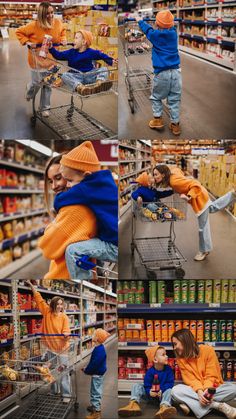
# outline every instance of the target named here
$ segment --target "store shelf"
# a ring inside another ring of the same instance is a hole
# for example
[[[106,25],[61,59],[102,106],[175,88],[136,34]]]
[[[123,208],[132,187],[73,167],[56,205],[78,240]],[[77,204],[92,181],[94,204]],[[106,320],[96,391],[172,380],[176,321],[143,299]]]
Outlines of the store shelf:
[[[36,250],[31,251],[26,255],[19,259],[12,262],[8,265],[7,266],[0,269],[0,279],[3,279],[10,276],[12,274],[20,269],[35,259],[41,256],[42,252],[38,249],[34,249]]]
[[[0,348],[3,347],[10,345],[12,345],[13,341],[13,339],[0,339]]]
[[[27,217],[41,215],[45,213],[47,211],[44,209],[40,209],[38,210],[33,211],[21,212],[12,213],[1,214],[0,219],[0,223],[3,222],[5,222],[11,220]]]
[[[42,194],[44,193],[43,190],[37,189],[27,189],[15,188],[13,189],[5,187],[0,187],[0,194]]]
[[[3,251],[12,247],[15,245],[20,244],[26,241],[27,240],[31,240],[38,237],[39,236],[43,235],[45,228],[46,227],[41,227],[41,228],[29,231],[30,232],[23,233],[14,237],[10,239],[4,239],[0,244],[0,251]]]
[[[44,174],[44,170],[33,166],[29,166],[16,162],[9,160],[1,159],[0,161],[0,165],[3,165],[8,167],[17,168],[27,171],[33,172],[35,173]]]
[[[85,329],[86,328],[94,327],[100,325],[102,325],[104,323],[103,319],[102,321],[98,321],[90,324],[86,324],[83,326],[81,327]]]
[[[128,203],[122,207],[121,206],[120,212],[121,217],[126,211],[127,213],[127,211],[131,206],[131,201],[128,201]]]
[[[198,57],[217,64],[221,65],[221,66],[229,68],[233,70],[234,68],[234,63],[227,60],[223,58],[216,57],[212,55],[202,52],[194,50],[191,48],[185,46],[179,45],[179,50]]]
[[[141,350],[146,350],[147,348],[148,347],[157,345],[157,342],[119,342],[118,345],[118,349],[127,351],[136,350],[140,351]],[[198,342],[198,344],[205,344],[214,347],[215,350],[228,350],[235,351],[236,349],[236,342]],[[158,344],[164,347],[168,350],[173,350],[172,343],[170,342],[158,342]]]
[[[142,314],[167,313],[209,313],[213,312],[218,313],[236,312],[236,303],[218,304],[214,303],[210,304],[164,304],[153,303],[155,304],[118,304],[117,306],[119,314],[129,314],[138,313]]]
[[[109,323],[110,322],[117,321],[117,319],[118,318],[114,317],[110,319],[105,319],[104,323]]]

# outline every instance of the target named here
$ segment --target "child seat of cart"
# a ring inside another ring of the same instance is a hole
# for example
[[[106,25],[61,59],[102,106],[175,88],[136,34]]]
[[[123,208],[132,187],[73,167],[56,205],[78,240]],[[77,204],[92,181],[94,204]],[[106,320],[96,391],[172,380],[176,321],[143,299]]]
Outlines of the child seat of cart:
[[[142,205],[138,205],[138,203],[132,198],[132,205],[133,213],[136,217],[141,219],[143,221],[157,222],[174,221],[183,221],[186,219],[187,207],[187,203],[182,198],[173,196],[174,198],[171,197],[160,199],[154,202],[142,202]]]

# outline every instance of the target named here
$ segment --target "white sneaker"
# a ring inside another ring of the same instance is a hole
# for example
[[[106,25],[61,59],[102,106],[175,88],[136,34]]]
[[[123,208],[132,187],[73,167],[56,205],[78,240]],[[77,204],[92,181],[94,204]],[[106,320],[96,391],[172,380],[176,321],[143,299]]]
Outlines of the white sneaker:
[[[68,397],[64,397],[63,399],[63,403],[67,403],[66,404],[70,403],[70,400],[72,400]]]
[[[185,415],[187,416],[190,412],[190,410],[188,406],[186,404],[182,403],[179,405],[179,406],[182,411],[184,414]]]
[[[209,252],[198,252],[194,258],[195,261],[203,261],[209,254]]]
[[[42,117],[46,117],[45,118],[49,117],[50,113],[50,112],[46,110],[41,112]]]
[[[231,406],[226,403],[219,403],[218,409],[216,409],[223,413],[224,413],[227,418],[230,419],[236,419],[236,408],[235,408]]]

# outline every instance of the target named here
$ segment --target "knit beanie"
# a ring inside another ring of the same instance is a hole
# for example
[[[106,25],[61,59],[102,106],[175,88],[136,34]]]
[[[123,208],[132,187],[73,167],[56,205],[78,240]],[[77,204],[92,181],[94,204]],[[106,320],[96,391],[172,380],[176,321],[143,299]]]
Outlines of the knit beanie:
[[[146,172],[144,172],[138,176],[135,180],[135,182],[136,182],[143,186],[149,186],[150,182],[148,173]]]
[[[100,170],[100,163],[94,148],[90,141],[86,141],[81,144],[73,149],[68,153],[62,156],[60,163],[65,166],[79,171],[86,172],[84,171],[95,172]]]
[[[97,330],[96,328],[95,335],[96,337],[98,342],[102,344],[103,343],[105,342],[110,335],[110,333],[109,333],[103,329],[102,328],[98,328]]]
[[[160,347],[161,346],[158,345],[151,347],[146,350],[145,353],[147,357],[149,363],[153,363],[154,361],[155,356],[156,352]]]
[[[90,47],[93,41],[93,36],[92,32],[82,29],[81,30],[77,31],[81,33],[85,41],[86,41],[87,47]]]
[[[161,28],[170,28],[174,26],[174,17],[170,10],[163,10],[159,12],[158,12],[156,16],[156,24]]]

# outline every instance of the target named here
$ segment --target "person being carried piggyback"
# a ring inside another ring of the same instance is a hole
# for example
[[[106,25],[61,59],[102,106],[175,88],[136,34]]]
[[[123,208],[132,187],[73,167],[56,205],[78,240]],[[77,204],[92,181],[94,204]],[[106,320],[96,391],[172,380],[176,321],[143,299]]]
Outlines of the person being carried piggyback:
[[[178,46],[177,33],[174,24],[174,15],[168,10],[162,10],[156,14],[156,24],[157,28],[155,29],[150,25],[139,17],[136,18],[140,28],[152,45],[152,61],[154,72],[154,77],[151,98],[152,102],[153,118],[149,123],[149,127],[153,129],[161,130],[164,128],[163,113],[163,100],[167,99],[170,115],[170,123],[169,128],[174,135],[178,135],[181,133],[180,122],[180,107],[182,88],[182,81],[180,65],[180,59],[178,51]]]
[[[82,29],[75,34],[74,43],[74,47],[64,51],[59,51],[53,47],[48,50],[54,58],[58,60],[64,60],[68,61],[68,66],[72,68],[63,74],[62,75],[62,81],[73,90],[84,96],[111,89],[112,83],[109,79],[109,73],[106,67],[95,68],[94,62],[100,60],[104,61],[110,66],[116,65],[118,61],[103,53],[99,50],[95,50],[90,47],[93,41],[93,36],[91,32]]]
[[[155,419],[162,419],[175,418],[177,413],[176,409],[171,404],[171,391],[174,384],[174,377],[172,369],[168,364],[168,357],[165,348],[161,346],[154,346],[145,351],[149,363],[154,365],[146,371],[143,384],[139,383],[133,384],[131,392],[131,399],[128,405],[118,410],[118,416],[125,417],[140,416],[142,413],[140,405],[141,399],[153,401],[157,405],[161,405],[155,415]]]

